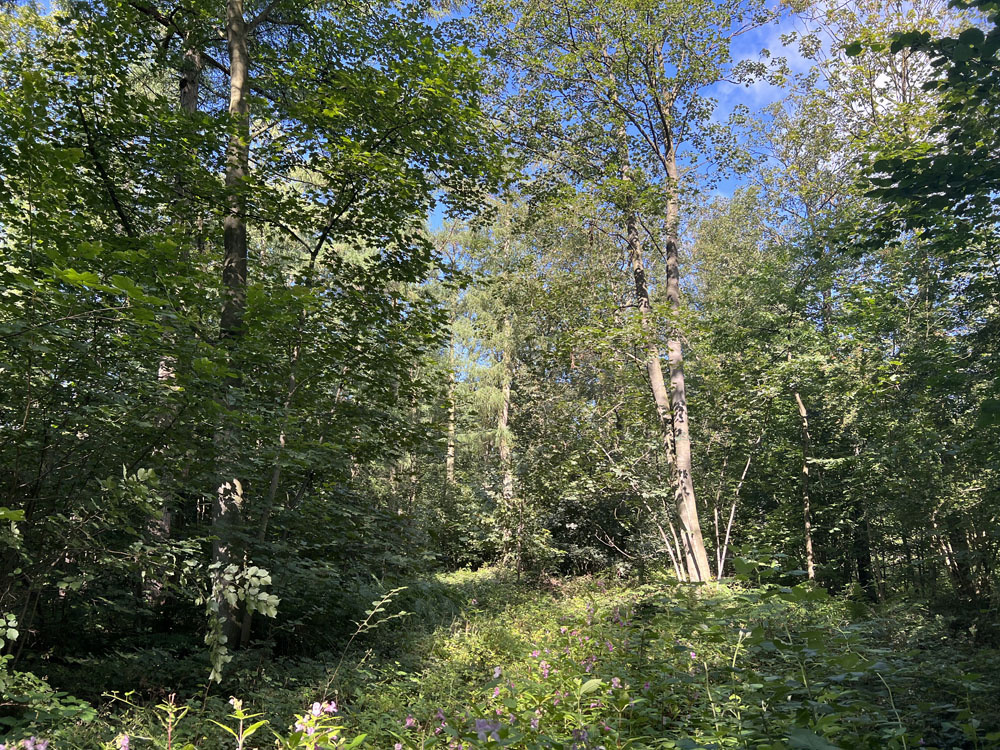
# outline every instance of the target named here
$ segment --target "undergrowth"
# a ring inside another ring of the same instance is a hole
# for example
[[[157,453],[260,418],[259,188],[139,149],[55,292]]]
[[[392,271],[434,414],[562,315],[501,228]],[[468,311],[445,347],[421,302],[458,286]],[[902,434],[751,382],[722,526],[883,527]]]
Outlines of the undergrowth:
[[[8,709],[8,748],[20,739],[46,737],[52,750],[94,748],[165,749],[367,747],[382,750],[501,747],[559,750],[685,748],[730,748],[826,750],[833,748],[1000,748],[1000,656],[918,609],[899,606],[879,616],[850,598],[830,597],[822,589],[773,576],[773,570],[750,567],[747,582],[693,586],[659,580],[642,584],[586,578],[521,586],[490,570],[450,574],[385,596],[375,603],[349,646],[292,660],[269,658],[266,649],[241,654],[228,681],[206,695],[188,684],[162,688],[156,674],[147,674],[148,689],[104,697],[88,715]]]

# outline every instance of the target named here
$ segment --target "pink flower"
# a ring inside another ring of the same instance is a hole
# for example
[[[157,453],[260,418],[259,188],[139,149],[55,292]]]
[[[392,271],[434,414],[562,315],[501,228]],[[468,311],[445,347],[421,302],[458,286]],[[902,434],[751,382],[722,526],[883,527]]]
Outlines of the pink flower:
[[[403,748],[402,743],[397,742],[394,746],[394,750],[403,750]]]
[[[119,750],[129,750],[130,743],[130,739],[128,735],[124,734],[119,738],[118,743]]]
[[[497,666],[494,670],[494,678],[498,680],[501,676],[502,672],[501,667]]]
[[[416,726],[416,722],[413,716],[408,716],[406,719],[404,724],[406,728],[411,728]]]
[[[323,704],[323,711],[326,713],[331,714],[337,711],[337,702],[333,700]]]
[[[311,709],[311,713],[314,717],[319,716],[323,709],[322,705],[318,702],[313,702]]]

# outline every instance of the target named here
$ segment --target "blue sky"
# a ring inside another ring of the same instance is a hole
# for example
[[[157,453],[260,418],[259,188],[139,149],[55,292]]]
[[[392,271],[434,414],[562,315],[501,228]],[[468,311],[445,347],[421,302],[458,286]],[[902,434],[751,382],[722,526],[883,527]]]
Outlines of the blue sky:
[[[742,60],[761,60],[761,50],[768,50],[772,61],[778,58],[784,58],[793,76],[807,72],[814,62],[801,55],[795,42],[786,46],[780,37],[793,31],[803,32],[806,26],[801,18],[785,14],[779,21],[753,30],[737,38],[732,49],[734,62]],[[781,99],[788,93],[789,85],[774,85],[763,80],[759,80],[749,86],[724,82],[720,82],[705,92],[717,100],[718,104],[714,118],[715,122],[725,122],[736,106],[743,105],[756,112]],[[714,191],[720,195],[730,195],[740,184],[739,178],[725,176],[718,183]],[[436,231],[442,227],[445,209],[439,204],[429,214],[429,227]]]

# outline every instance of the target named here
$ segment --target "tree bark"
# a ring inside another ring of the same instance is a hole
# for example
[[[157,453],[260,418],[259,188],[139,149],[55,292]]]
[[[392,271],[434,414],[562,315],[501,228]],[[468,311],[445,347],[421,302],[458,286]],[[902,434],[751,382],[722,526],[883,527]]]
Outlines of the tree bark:
[[[513,509],[515,491],[514,484],[512,453],[509,436],[509,417],[511,401],[511,377],[509,361],[510,354],[505,350],[503,354],[503,374],[502,399],[497,423],[498,443],[498,449],[502,472],[501,487],[501,498],[504,516],[508,518]],[[512,539],[517,548],[516,557],[517,572],[519,577],[521,571],[520,548],[520,539]],[[517,536],[517,530],[511,528],[507,525],[504,534],[506,544],[510,544],[512,537]]]
[[[445,465],[445,475],[446,479],[445,494],[449,494],[455,482],[456,434],[456,388],[454,342],[452,341],[449,348],[449,367],[447,397],[447,441]]]
[[[691,475],[691,456],[682,350],[675,326],[671,325],[672,335],[667,344],[671,387],[668,391],[662,368],[660,351],[652,323],[652,307],[637,216],[630,197],[625,209],[625,231],[636,301],[647,350],[646,366],[647,376],[657,415],[665,455],[672,468],[675,491],[675,504],[679,519],[684,559],[688,580],[695,582],[711,580],[712,574],[700,526]],[[674,197],[668,203],[667,272],[667,297],[673,309],[679,309],[680,303],[676,229],[678,206]],[[619,174],[622,182],[630,182],[630,165],[626,130],[621,126],[618,131],[619,149]]]
[[[515,509],[515,482],[509,424],[512,396],[513,364],[512,325],[509,319],[504,322],[501,358],[502,395],[497,421],[497,446],[501,467],[501,493],[502,515],[504,519],[504,555],[514,554],[518,579],[522,571],[523,531],[523,505],[516,509],[518,517],[516,525],[512,526],[511,519]]]
[[[686,562],[690,580],[695,581],[711,580],[712,575],[700,525],[692,475],[691,443],[682,346],[679,329],[675,321],[670,325],[670,336],[667,343],[671,389],[670,394],[674,446],[675,502],[680,520]],[[679,219],[679,202],[676,191],[679,177],[674,150],[671,144],[666,161],[669,193],[667,203],[667,234],[665,240],[666,274],[665,294],[672,311],[677,312],[681,310],[678,225]]]
[[[810,499],[810,478],[808,461],[811,448],[811,438],[808,423],[808,412],[805,404],[799,392],[794,390],[793,394],[797,407],[800,420],[800,437],[802,450],[801,485],[806,572],[810,580],[815,580],[815,564],[813,544]]]
[[[244,17],[242,0],[228,0],[226,8],[226,32],[230,61],[230,102],[231,130],[227,149],[225,182],[228,194],[224,221],[223,304],[221,327],[223,338],[237,338],[242,335],[246,300],[247,268],[247,232],[245,220],[245,202],[243,182],[246,175],[249,158],[249,62],[246,25]]]
[[[226,35],[230,64],[230,133],[227,147],[225,181],[227,196],[223,227],[224,250],[222,276],[223,298],[220,327],[222,341],[227,350],[230,370],[237,370],[237,375],[227,377],[223,387],[223,403],[232,413],[235,392],[240,388],[240,379],[234,355],[236,346],[244,333],[247,273],[247,232],[245,220],[245,202],[243,182],[247,172],[249,157],[249,61],[246,25],[242,0],[226,0]],[[221,480],[213,509],[212,523],[215,540],[213,547],[213,563],[219,563],[221,571],[238,557],[234,552],[234,527],[241,522],[243,501],[243,486],[236,477],[239,439],[232,425],[225,425],[218,436],[221,464]],[[218,602],[220,617],[225,618],[224,632],[231,645],[239,635],[238,612],[221,596]]]

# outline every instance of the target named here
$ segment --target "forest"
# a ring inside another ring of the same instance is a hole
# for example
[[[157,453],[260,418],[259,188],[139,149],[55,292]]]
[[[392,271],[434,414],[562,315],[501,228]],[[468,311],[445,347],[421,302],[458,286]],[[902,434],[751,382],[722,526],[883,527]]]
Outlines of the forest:
[[[1000,749],[1000,1],[978,0],[8,0],[4,0],[0,5],[0,750],[483,750],[835,750]]]

